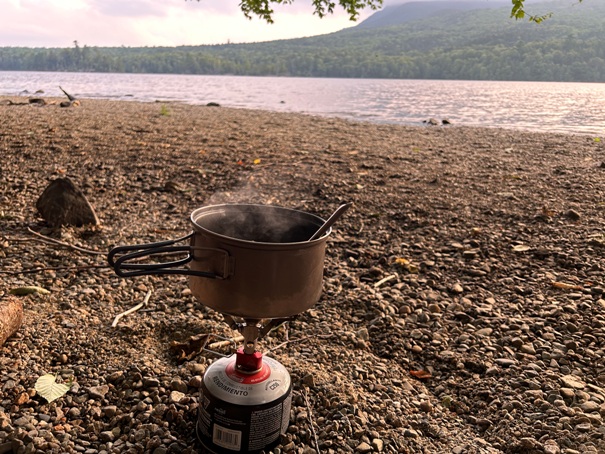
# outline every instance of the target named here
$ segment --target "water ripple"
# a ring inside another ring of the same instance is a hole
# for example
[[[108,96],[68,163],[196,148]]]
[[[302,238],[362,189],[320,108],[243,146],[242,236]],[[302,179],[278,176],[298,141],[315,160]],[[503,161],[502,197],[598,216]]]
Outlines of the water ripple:
[[[371,122],[417,125],[430,118],[447,119],[457,125],[512,128],[534,131],[605,135],[605,84],[533,82],[343,79],[176,75],[83,73],[22,72],[0,72],[0,95],[19,95],[25,90],[32,94],[37,90],[44,90],[46,96],[63,96],[59,85],[79,97],[123,100],[181,102],[196,104],[216,102],[228,107],[249,108],[340,117]]]

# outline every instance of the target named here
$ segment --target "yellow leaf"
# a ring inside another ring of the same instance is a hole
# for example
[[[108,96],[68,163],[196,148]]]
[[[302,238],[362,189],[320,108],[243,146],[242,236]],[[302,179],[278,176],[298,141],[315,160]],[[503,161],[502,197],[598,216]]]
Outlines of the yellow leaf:
[[[261,159],[258,158],[254,160],[253,163],[255,165],[257,165],[261,163]]]
[[[399,265],[410,273],[414,274],[418,274],[419,270],[418,266],[412,263],[407,259],[402,257],[400,257],[395,259],[395,264]]]
[[[63,384],[64,383],[56,383],[56,376],[52,374],[47,374],[38,378],[36,382],[34,387],[38,394],[47,400],[49,403],[63,396],[71,388],[72,384],[71,382]]]

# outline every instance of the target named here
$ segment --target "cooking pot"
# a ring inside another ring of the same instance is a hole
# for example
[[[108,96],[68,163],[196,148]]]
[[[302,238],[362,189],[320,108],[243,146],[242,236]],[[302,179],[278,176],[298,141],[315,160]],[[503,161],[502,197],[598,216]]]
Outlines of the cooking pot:
[[[181,238],[161,242],[115,247],[108,253],[108,261],[117,274],[123,277],[165,274],[189,275],[189,286],[194,296],[205,305],[224,314],[249,319],[289,318],[304,311],[317,303],[321,293],[326,242],[331,229],[315,240],[308,241],[325,221],[320,217],[297,210],[268,205],[242,204],[225,204],[202,207],[193,211],[190,217],[194,231]],[[139,260],[152,255],[179,258],[155,263]],[[178,245],[186,241],[189,245]]]

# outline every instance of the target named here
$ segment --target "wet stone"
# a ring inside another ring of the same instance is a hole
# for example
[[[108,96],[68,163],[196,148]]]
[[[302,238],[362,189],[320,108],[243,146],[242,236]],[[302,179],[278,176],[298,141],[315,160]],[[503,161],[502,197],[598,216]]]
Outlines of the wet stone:
[[[103,399],[109,390],[109,386],[107,385],[102,385],[100,386],[96,386],[89,388],[88,387],[88,392],[91,398],[94,399]]]
[[[573,375],[565,375],[560,378],[562,385],[568,388],[581,389],[585,389],[586,385],[581,379]]]
[[[373,450],[371,446],[367,443],[366,442],[362,442],[355,448],[355,452],[357,452],[363,454],[369,453]]]
[[[507,368],[517,364],[517,361],[513,359],[503,358],[497,358],[495,361],[496,364],[504,368]]]
[[[186,397],[187,396],[183,393],[179,391],[172,391],[170,394],[170,402],[177,403],[179,403],[183,401]]]
[[[176,391],[182,392],[183,393],[187,393],[188,389],[188,387],[186,383],[179,379],[176,379],[171,382],[171,388]]]
[[[588,402],[583,403],[580,405],[580,409],[585,413],[590,413],[599,411],[600,405],[596,402],[592,401],[588,401]]]
[[[99,435],[100,440],[105,443],[114,441],[115,439],[115,437],[112,431],[104,431],[99,434]]]
[[[143,381],[143,386],[146,388],[156,388],[160,386],[160,383],[158,379],[152,378],[144,378]]]
[[[384,448],[384,443],[381,439],[377,438],[374,438],[371,443],[371,445],[374,451],[378,452],[382,452]]]
[[[117,413],[117,406],[113,405],[109,406],[107,406],[102,409],[104,415],[109,418],[113,418]]]

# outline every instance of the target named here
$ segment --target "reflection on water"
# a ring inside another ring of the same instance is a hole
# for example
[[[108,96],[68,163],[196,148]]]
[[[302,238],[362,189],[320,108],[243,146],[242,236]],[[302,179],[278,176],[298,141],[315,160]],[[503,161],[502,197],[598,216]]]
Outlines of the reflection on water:
[[[25,90],[32,94],[37,90],[44,90],[46,96],[64,96],[58,85],[79,97],[145,101],[179,101],[194,104],[217,102],[224,106],[305,113],[374,122],[418,125],[429,118],[448,119],[456,125],[514,128],[528,130],[601,135],[605,134],[605,84],[528,82],[409,80],[289,78],[262,77],[85,73],[17,72],[0,72],[0,95],[16,95]]]

